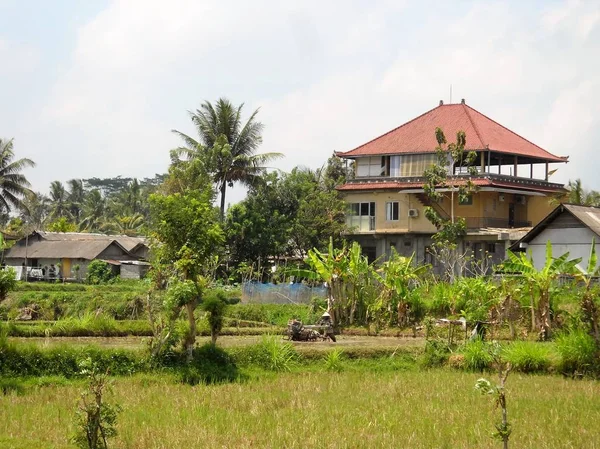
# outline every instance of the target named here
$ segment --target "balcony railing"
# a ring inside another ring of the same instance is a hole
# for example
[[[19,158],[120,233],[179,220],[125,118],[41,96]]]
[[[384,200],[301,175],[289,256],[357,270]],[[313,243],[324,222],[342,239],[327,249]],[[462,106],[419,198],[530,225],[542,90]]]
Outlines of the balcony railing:
[[[369,216],[347,216],[346,223],[352,232],[368,232],[375,231],[375,217]]]
[[[517,220],[511,220],[507,218],[479,217],[465,217],[467,229],[494,228],[514,228],[531,227],[532,225],[531,221]]]

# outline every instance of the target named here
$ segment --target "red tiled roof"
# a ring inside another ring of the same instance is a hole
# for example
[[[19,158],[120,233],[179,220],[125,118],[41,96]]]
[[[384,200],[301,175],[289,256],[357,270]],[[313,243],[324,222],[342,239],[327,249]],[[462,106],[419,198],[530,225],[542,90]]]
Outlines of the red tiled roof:
[[[568,158],[555,156],[465,104],[457,104],[441,105],[381,136],[348,152],[338,152],[337,155],[343,157],[420,153],[434,152],[437,145],[434,131],[438,127],[443,130],[449,143],[454,141],[457,132],[461,130],[465,132],[467,140],[466,150],[483,150],[487,149],[497,152],[524,156],[546,160],[550,162],[566,162]]]

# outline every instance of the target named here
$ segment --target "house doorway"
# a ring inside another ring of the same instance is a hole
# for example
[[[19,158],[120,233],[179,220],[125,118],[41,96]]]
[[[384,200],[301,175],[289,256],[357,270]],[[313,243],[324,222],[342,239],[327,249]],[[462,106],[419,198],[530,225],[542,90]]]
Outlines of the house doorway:
[[[509,204],[508,217],[508,225],[510,228],[514,227],[515,221],[515,203],[511,203]]]

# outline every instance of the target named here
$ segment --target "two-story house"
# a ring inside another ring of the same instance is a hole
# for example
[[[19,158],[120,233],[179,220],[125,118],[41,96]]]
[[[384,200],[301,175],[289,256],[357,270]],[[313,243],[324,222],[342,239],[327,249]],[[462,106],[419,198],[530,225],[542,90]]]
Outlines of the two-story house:
[[[354,162],[354,178],[338,188],[349,205],[347,223],[351,229],[349,237],[361,244],[364,252],[371,259],[387,255],[393,246],[402,255],[408,256],[414,253],[418,262],[431,260],[429,253],[432,235],[438,230],[424,216],[424,207],[433,206],[443,217],[464,217],[467,225],[467,234],[460,243],[460,251],[472,251],[478,257],[488,252],[496,263],[502,260],[510,243],[516,241],[541,220],[555,207],[550,201],[557,193],[564,192],[563,184],[549,182],[550,164],[567,162],[568,157],[559,157],[552,154],[470,107],[463,101],[459,104],[443,104],[385,134],[350,151],[335,153],[340,157]],[[478,189],[464,204],[460,202],[456,194],[451,205],[451,194],[447,190],[443,201],[432,204],[424,193],[423,171],[436,161],[435,149],[437,145],[434,131],[438,127],[443,130],[449,143],[455,141],[457,132],[461,130],[466,133],[466,150],[476,152],[477,176],[468,175],[465,167],[449,166],[449,177],[470,177]]]

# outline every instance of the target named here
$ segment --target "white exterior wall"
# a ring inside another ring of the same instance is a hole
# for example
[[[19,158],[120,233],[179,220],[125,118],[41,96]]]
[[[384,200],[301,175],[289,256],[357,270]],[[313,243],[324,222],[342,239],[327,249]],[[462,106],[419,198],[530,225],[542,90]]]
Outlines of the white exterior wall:
[[[586,269],[588,262],[593,238],[596,237],[596,252],[600,255],[600,238],[588,228],[576,228],[550,229],[546,228],[530,242],[527,251],[531,253],[536,268],[539,269],[543,267],[545,263],[546,246],[548,239],[552,243],[553,257],[559,257],[568,251],[570,259],[581,258],[580,268]]]

